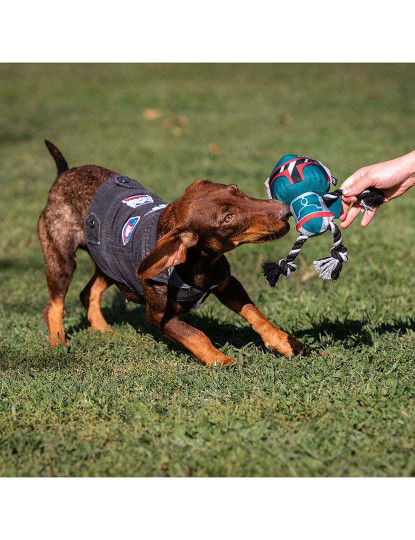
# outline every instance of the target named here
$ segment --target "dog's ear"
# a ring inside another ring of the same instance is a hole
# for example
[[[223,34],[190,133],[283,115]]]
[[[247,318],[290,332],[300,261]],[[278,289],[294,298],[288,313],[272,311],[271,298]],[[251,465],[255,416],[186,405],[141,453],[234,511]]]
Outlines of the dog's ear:
[[[159,239],[154,248],[147,257],[145,257],[138,267],[136,273],[138,278],[152,278],[170,267],[183,263],[186,259],[187,249],[195,245],[198,240],[198,235],[194,232],[188,229],[177,227]]]
[[[186,188],[185,193],[191,191],[201,185],[211,184],[214,183],[210,180],[206,179],[198,179],[196,180]]]

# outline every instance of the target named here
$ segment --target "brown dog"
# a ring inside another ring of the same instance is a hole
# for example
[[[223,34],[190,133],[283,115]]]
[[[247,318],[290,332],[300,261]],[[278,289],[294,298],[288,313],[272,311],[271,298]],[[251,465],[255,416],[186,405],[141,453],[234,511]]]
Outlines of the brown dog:
[[[204,365],[220,364],[225,365],[234,364],[235,360],[221,353],[202,332],[180,320],[180,314],[194,307],[191,302],[179,301],[171,297],[169,284],[159,283],[155,277],[166,271],[175,271],[186,286],[201,292],[212,292],[222,303],[249,322],[254,330],[259,333],[266,347],[283,355],[290,356],[303,352],[304,345],[269,322],[253,303],[239,281],[228,272],[223,281],[214,285],[218,261],[224,259],[223,254],[244,243],[257,244],[282,237],[288,232],[289,207],[275,200],[260,200],[248,197],[234,185],[217,184],[207,180],[197,180],[186,189],[183,196],[160,211],[156,231],[156,242],[154,248],[142,261],[136,270],[137,283],[142,294],[113,279],[96,265],[95,273],[80,295],[92,329],[111,331],[100,309],[101,295],[114,282],[127,300],[146,304],[146,321],[155,325],[167,336],[185,347]],[[101,167],[89,165],[70,169],[62,155],[53,144],[45,142],[57,165],[58,175],[49,193],[48,201],[39,219],[38,231],[45,259],[49,297],[43,313],[48,328],[50,345],[66,344],[63,325],[64,300],[76,266],[76,252],[79,247],[89,252],[85,221],[93,198],[100,186],[116,173]]]

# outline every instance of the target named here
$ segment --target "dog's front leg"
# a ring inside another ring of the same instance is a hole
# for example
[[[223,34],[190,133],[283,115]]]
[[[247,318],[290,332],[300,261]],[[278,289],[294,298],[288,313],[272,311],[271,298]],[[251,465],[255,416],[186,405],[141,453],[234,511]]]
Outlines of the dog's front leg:
[[[190,351],[193,356],[201,363],[205,366],[219,364],[225,366],[232,365],[236,363],[234,359],[225,355],[215,348],[208,337],[201,331],[180,320],[179,315],[182,309],[181,304],[174,302],[169,302],[167,296],[167,287],[164,285],[157,285],[145,279],[141,279],[141,281],[146,301],[146,318],[149,323],[154,325],[162,331],[164,335],[178,343]]]
[[[181,345],[190,351],[193,356],[201,363],[206,366],[217,365],[221,365],[226,366],[235,364],[237,362],[232,358],[227,356],[214,347],[211,341],[204,333],[181,320],[178,315],[173,316],[170,318],[161,312],[155,312],[148,308],[147,311],[147,321],[158,327],[163,333],[163,334]]]
[[[249,322],[252,327],[261,337],[266,347],[285,356],[293,356],[300,353],[305,350],[305,346],[293,337],[275,326],[263,315],[251,300],[241,283],[234,277],[230,275],[229,279],[219,286],[214,293],[221,302],[236,313]]]

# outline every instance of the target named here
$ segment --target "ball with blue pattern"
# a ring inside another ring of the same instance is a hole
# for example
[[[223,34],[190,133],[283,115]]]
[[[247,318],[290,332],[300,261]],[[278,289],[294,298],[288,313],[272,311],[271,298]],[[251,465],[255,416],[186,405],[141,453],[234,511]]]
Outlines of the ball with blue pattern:
[[[336,183],[328,168],[318,161],[294,154],[287,154],[276,163],[267,182],[269,196],[290,205],[291,212],[296,221],[298,232],[306,236],[314,236],[324,233],[332,220],[340,216],[342,208],[341,199],[323,200],[323,196],[329,193],[331,185]]]

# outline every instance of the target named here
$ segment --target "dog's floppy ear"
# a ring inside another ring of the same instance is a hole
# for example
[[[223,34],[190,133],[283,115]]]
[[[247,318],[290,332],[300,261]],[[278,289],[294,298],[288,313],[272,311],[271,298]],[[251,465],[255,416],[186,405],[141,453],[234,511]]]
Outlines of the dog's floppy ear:
[[[198,240],[198,235],[191,230],[180,227],[176,227],[158,240],[154,248],[147,257],[146,256],[137,268],[137,277],[148,278],[152,278],[170,267],[183,263],[186,259],[187,249],[195,245]]]
[[[202,184],[212,184],[212,181],[207,179],[198,179],[196,180],[186,188],[185,192],[191,191],[192,190],[198,186]]]

